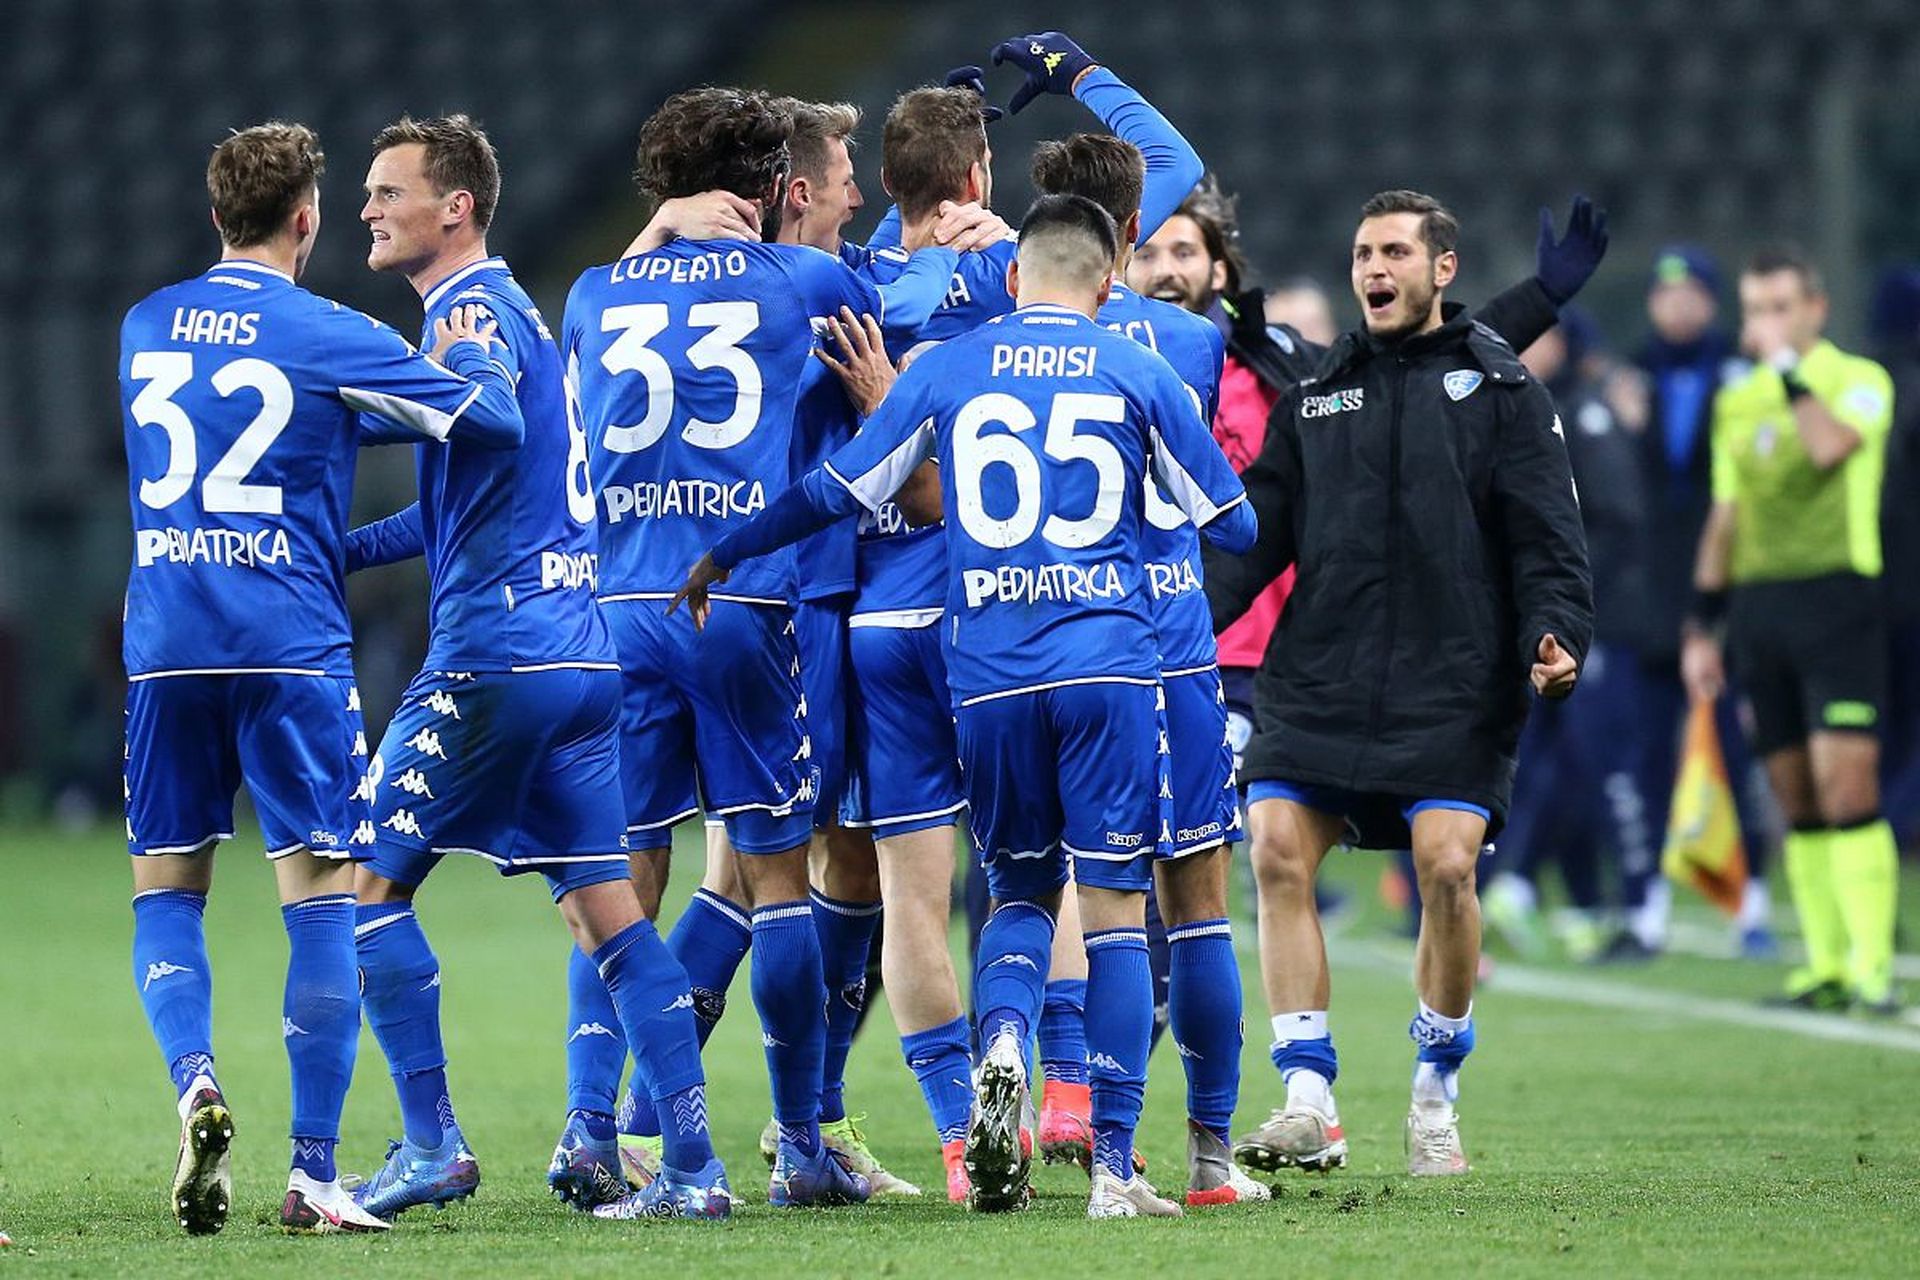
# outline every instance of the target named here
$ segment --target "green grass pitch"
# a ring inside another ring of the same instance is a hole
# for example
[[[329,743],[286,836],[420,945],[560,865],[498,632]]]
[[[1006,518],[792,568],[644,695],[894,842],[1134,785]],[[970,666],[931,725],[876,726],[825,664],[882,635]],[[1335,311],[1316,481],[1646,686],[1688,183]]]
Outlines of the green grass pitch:
[[[853,1051],[849,1095],[882,1158],[930,1192],[926,1200],[820,1212],[769,1210],[755,1141],[770,1104],[745,974],[707,1057],[717,1144],[745,1201],[728,1224],[594,1222],[551,1200],[542,1180],[563,1104],[564,932],[537,878],[506,881],[473,860],[450,859],[421,897],[423,919],[443,962],[445,1023],[455,1104],[486,1176],[477,1199],[449,1211],[414,1210],[385,1238],[287,1239],[272,1226],[284,1179],[288,1101],[278,1016],[285,949],[269,873],[245,838],[227,846],[207,922],[216,977],[216,1053],[237,1121],[235,1213],[222,1236],[189,1240],[170,1223],[165,1196],[177,1132],[171,1092],[130,983],[128,879],[115,837],[18,831],[0,837],[0,1225],[17,1243],[0,1252],[0,1276],[410,1275],[890,1276],[1419,1275],[1916,1275],[1920,1261],[1920,1031],[1888,1030],[1878,1043],[1846,1043],[1729,1018],[1778,981],[1778,970],[1685,958],[1599,975],[1546,964],[1505,989],[1497,973],[1478,1005],[1481,1047],[1463,1078],[1463,1133],[1476,1171],[1466,1179],[1416,1183],[1405,1176],[1400,1139],[1410,1061],[1406,951],[1364,918],[1335,947],[1334,1021],[1344,1068],[1339,1087],[1354,1165],[1330,1178],[1283,1178],[1276,1203],[1199,1213],[1177,1222],[1088,1223],[1078,1170],[1040,1169],[1038,1202],[1026,1214],[979,1219],[947,1205],[931,1129],[882,1003]],[[1154,1061],[1140,1143],[1163,1190],[1183,1182],[1183,1081],[1176,1053],[1164,1043]],[[344,1166],[373,1166],[398,1115],[377,1045],[367,1036],[345,1119]],[[1255,1121],[1280,1095],[1266,1056],[1265,1006],[1250,962],[1242,1125]],[[698,878],[698,851],[689,843],[676,865],[669,919]],[[1336,873],[1364,886],[1377,864],[1352,857]]]

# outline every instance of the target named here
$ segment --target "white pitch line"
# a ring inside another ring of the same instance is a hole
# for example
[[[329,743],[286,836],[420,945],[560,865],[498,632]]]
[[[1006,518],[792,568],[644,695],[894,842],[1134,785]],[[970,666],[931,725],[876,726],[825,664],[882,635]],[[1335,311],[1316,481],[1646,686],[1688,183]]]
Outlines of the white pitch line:
[[[1709,959],[1737,959],[1737,944],[1730,932],[1690,921],[1676,920],[1669,925],[1668,948],[1681,953]],[[1899,952],[1894,958],[1893,970],[1895,978],[1909,981],[1920,980],[1920,955]],[[1791,964],[1804,963],[1805,949],[1793,938],[1781,938],[1779,942],[1781,961]]]
[[[1810,1038],[1920,1053],[1920,1030],[1901,1025],[1855,1021],[1843,1015],[1770,1008],[1732,1000],[1702,996],[1502,963],[1485,985],[1490,994],[1511,993],[1525,997],[1573,1003],[1640,1014],[1655,1013],[1806,1036]],[[1340,952],[1378,967],[1407,968],[1412,957],[1408,951],[1376,945],[1341,947]]]

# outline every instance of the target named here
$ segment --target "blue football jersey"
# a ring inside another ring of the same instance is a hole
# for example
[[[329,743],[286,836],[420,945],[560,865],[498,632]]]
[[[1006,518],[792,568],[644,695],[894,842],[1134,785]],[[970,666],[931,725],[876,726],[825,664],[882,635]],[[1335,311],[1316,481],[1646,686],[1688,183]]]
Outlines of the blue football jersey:
[[[1087,678],[1156,681],[1161,665],[1142,556],[1146,480],[1150,471],[1193,522],[1203,526],[1244,503],[1244,493],[1179,376],[1155,353],[1067,308],[1041,305],[1022,309],[926,352],[903,376],[857,438],[825,463],[824,472],[867,510],[878,509],[922,460],[939,457],[946,515],[948,676],[956,702]],[[839,509],[828,483],[816,499],[811,482],[800,489],[815,514]],[[714,551],[719,564],[750,551],[746,534]]]
[[[816,319],[846,308],[884,317],[881,294],[837,257],[809,247],[748,242],[676,240],[657,250],[589,269],[575,282],[567,304],[563,344],[600,496],[603,598],[666,598],[684,581],[687,568],[729,528],[759,511],[796,476],[794,426],[798,402],[808,382]],[[782,603],[795,599],[793,556],[785,551],[739,567],[724,594],[755,602]]]
[[[947,560],[941,524],[912,528],[891,500],[875,511],[860,512],[856,594],[852,614],[866,617],[919,618],[942,609],[947,593]],[[1014,304],[1005,287],[1006,266],[1013,260],[1018,243],[1010,239],[962,256],[941,305],[916,334],[914,346],[959,335],[1013,310]],[[903,269],[908,259],[897,247],[874,250],[869,271],[871,278],[883,283]],[[896,359],[906,350],[890,348]]]
[[[523,428],[510,384],[475,343],[453,348],[447,369],[418,354],[394,329],[300,288],[286,275],[264,264],[229,259],[192,279],[160,290],[131,308],[121,330],[120,379],[135,549],[126,600],[123,656],[129,676],[250,670],[351,676],[350,632],[343,587],[344,546],[357,446],[369,441],[361,415],[375,411],[412,436],[442,441],[468,433],[511,444]]]
[[[1164,670],[1177,671],[1214,664],[1217,654],[1210,610],[1204,593],[1199,534],[1185,514],[1150,477],[1147,486],[1142,547]],[[1224,357],[1224,339],[1215,324],[1174,304],[1142,296],[1116,281],[1097,318],[1099,323],[1161,354],[1193,393],[1204,421],[1213,420]]]
[[[425,333],[456,307],[480,305],[496,322],[504,347],[492,347],[491,357],[513,381],[526,423],[525,442],[514,452],[461,446],[419,449],[418,465],[421,499],[416,516],[431,581],[430,640],[422,669],[457,672],[545,669],[558,666],[617,666],[612,642],[597,605],[598,553],[585,438],[571,413],[558,352],[543,317],[502,260],[494,256],[464,268],[435,287],[423,300]]]

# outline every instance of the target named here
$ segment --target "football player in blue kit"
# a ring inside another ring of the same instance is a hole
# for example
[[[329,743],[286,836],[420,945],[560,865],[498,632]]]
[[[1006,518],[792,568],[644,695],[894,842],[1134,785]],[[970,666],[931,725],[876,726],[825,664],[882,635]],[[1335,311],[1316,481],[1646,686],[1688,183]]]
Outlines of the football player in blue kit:
[[[419,453],[421,502],[354,534],[350,565],[366,567],[424,553],[432,582],[431,633],[426,659],[388,727],[368,777],[377,837],[373,858],[359,873],[357,937],[366,1014],[387,1057],[400,1097],[406,1137],[355,1197],[379,1217],[472,1195],[480,1176],[448,1099],[438,1013],[439,969],[413,909],[416,890],[446,853],[474,853],[508,873],[541,872],[581,950],[590,955],[660,1110],[673,1119],[661,1175],[626,1207],[650,1216],[721,1217],[730,1212],[731,1193],[708,1136],[704,1089],[687,978],[644,913],[629,880],[621,798],[618,663],[595,597],[598,567],[586,443],[568,402],[558,354],[538,310],[484,241],[500,190],[498,163],[486,136],[463,115],[422,122],[402,118],[377,136],[362,216],[372,236],[369,266],[403,274],[421,295],[429,324],[453,308],[478,307],[499,323],[503,345],[492,356],[514,383],[527,423],[525,443],[512,455],[427,447]],[[551,1181],[576,1205],[603,1204],[623,1195],[611,1116],[571,1115]]]
[[[812,841],[812,907],[829,996],[820,1119],[824,1142],[844,1154],[877,1195],[919,1195],[918,1187],[886,1170],[873,1155],[844,1103],[843,1068],[864,998],[867,955],[879,911],[879,889],[868,835],[839,826],[846,748],[844,719],[845,615],[853,587],[855,527],[851,519],[796,548],[795,644],[799,654],[810,760],[819,772]],[[774,105],[792,117],[791,172],[775,235],[778,243],[811,246],[836,256],[871,279],[874,253],[842,239],[842,230],[863,203],[849,150],[860,112],[850,105],[779,98]],[[669,946],[689,969],[703,1039],[723,1013],[730,981],[748,950],[750,931],[724,818],[708,815],[707,865],[701,886],[669,937]],[[655,250],[673,239],[759,239],[759,210],[728,191],[665,200],[626,256]],[[819,361],[807,361],[794,407],[791,474],[799,475],[852,436],[859,419],[836,377]],[[570,1078],[603,1080],[619,1073],[621,1046],[601,1034],[592,982],[576,983],[569,1046]],[[911,255],[889,247],[881,295],[892,329],[908,334],[945,294],[902,272]],[[623,1170],[642,1186],[657,1166],[660,1126],[649,1102],[628,1090],[619,1108]],[[961,253],[1006,237],[1006,224],[976,204],[947,208],[913,248],[937,244]],[[633,858],[636,887],[657,905],[669,861],[657,849]],[[761,1138],[761,1153],[771,1166],[778,1155],[778,1122],[770,1121]]]
[[[1237,1101],[1242,1040],[1242,994],[1227,907],[1229,845],[1240,833],[1240,817],[1210,610],[1202,586],[1199,534],[1185,513],[1150,480],[1147,487],[1142,546],[1159,647],[1172,780],[1172,843],[1159,850],[1154,887],[1170,945],[1168,1016],[1188,1084],[1188,1207],[1269,1199],[1269,1190],[1233,1164],[1229,1127]],[[1144,166],[1138,150],[1120,138],[1082,133],[1037,147],[1030,172],[1037,192],[1086,196],[1104,207],[1122,231],[1111,293],[1096,317],[1101,324],[1158,352],[1179,373],[1209,423],[1214,418],[1225,345],[1217,326],[1177,305],[1137,294],[1122,284],[1138,233]],[[1043,1005],[1041,1042],[1045,1054],[1047,1018]]]
[[[860,507],[874,511],[936,455],[947,519],[947,617],[940,627],[975,847],[988,869],[998,906],[982,937],[977,1001],[984,1052],[965,1142],[972,1206],[997,1211],[1025,1204],[1031,1148],[1021,1120],[1028,1104],[1025,1044],[1037,1019],[1058,904],[1072,858],[1089,948],[1089,1040],[1096,1146],[1090,1217],[1178,1216],[1179,1206],[1158,1196],[1131,1164],[1152,1015],[1144,930],[1144,896],[1156,847],[1172,841],[1160,663],[1140,544],[1149,472],[1204,534],[1231,552],[1251,545],[1255,527],[1237,480],[1211,438],[1189,391],[1162,358],[1092,319],[1108,292],[1120,241],[1110,216],[1082,196],[1042,197],[1026,217],[1007,287],[1019,310],[925,353],[892,389],[859,436],[753,519],[735,528],[695,565],[678,595],[699,620],[711,614],[710,586]]]
[[[923,1088],[943,1149],[951,1199],[966,1197],[963,1135],[969,1108],[970,1036],[945,943],[955,823],[963,802],[939,630],[945,602],[943,533],[938,524],[914,528],[895,503],[860,515],[856,592],[850,614],[849,789],[845,807],[849,822],[873,832],[888,919],[881,963],[905,1058]],[[915,89],[895,102],[883,135],[883,176],[896,204],[874,236],[876,274],[899,269],[886,249],[904,227],[912,238],[942,216],[943,202],[989,200],[991,193],[991,148],[984,130],[977,68],[950,72],[947,87]],[[1005,42],[1001,50],[1028,50],[1035,42],[1062,54],[1049,65],[1046,54],[1015,60],[1029,76],[1016,98],[1021,106],[1043,91],[1077,98],[1149,156],[1143,219],[1149,235],[1202,173],[1199,158],[1171,124],[1124,83],[1057,32]],[[1013,307],[1004,276],[1014,248],[1009,240],[963,258],[942,307],[916,336],[929,342],[964,333]],[[999,108],[985,108],[986,122],[1000,115]]]
[[[223,257],[210,269],[134,305],[123,324],[120,375],[135,543],[125,610],[127,834],[135,881],[133,963],[136,987],[176,1086],[182,1128],[170,1208],[182,1227],[196,1235],[220,1231],[230,1211],[232,1116],[215,1077],[211,1038],[211,977],[202,922],[217,843],[233,836],[232,796],[247,783],[275,870],[290,947],[282,1028],[291,1068],[293,1161],[279,1221],[294,1232],[379,1231],[386,1223],[357,1207],[336,1178],[337,1127],[358,1044],[360,1003],[353,953],[353,863],[373,840],[372,817],[361,792],[367,748],[353,674],[343,576],[347,515],[364,410],[380,410],[393,431],[485,452],[516,447],[524,429],[509,379],[488,358],[492,325],[457,309],[429,325],[437,365],[384,325],[296,286],[320,229],[318,181],[324,164],[314,133],[300,125],[272,123],[238,131],[215,148],[206,178]]]
[[[753,988],[772,1080],[778,1139],[769,1197],[776,1206],[864,1201],[871,1188],[820,1136],[825,990],[819,941],[808,896],[808,852],[819,780],[808,737],[794,628],[795,569],[791,555],[771,557],[737,580],[714,621],[728,642],[696,651],[692,626],[666,616],[665,604],[700,550],[791,482],[797,398],[812,357],[813,320],[848,310],[912,331],[938,302],[958,260],[951,249],[928,249],[883,293],[838,258],[806,244],[681,240],[583,273],[569,298],[562,342],[601,489],[602,578],[600,588],[624,670],[623,745],[629,842],[641,861],[666,857],[672,826],[702,809],[724,820],[751,918]],[[794,118],[764,93],[708,87],[675,95],[642,127],[638,171],[642,190],[668,200],[724,189],[754,205],[764,241],[779,241]],[[714,903],[696,898],[695,911],[715,915]]]

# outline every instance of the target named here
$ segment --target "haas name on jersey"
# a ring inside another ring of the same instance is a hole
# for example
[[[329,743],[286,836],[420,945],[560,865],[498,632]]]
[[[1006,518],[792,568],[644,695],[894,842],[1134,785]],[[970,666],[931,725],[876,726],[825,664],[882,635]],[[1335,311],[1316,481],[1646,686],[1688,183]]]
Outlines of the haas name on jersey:
[[[170,335],[173,342],[220,343],[234,345],[252,345],[256,340],[259,314],[210,309],[181,307],[175,309]]]

